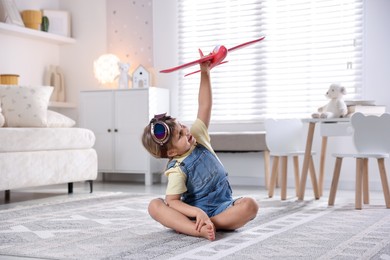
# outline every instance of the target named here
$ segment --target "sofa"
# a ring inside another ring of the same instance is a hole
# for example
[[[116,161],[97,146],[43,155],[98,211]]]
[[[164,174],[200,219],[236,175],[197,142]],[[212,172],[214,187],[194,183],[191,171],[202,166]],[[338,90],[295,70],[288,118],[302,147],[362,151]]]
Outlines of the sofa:
[[[92,193],[92,181],[97,178],[97,155],[93,147],[95,140],[95,136],[92,130],[74,127],[75,121],[62,114],[48,109],[52,87],[42,86],[36,87],[0,85],[0,191],[5,191],[5,199],[9,199],[11,190],[47,185],[67,183],[69,193],[73,193],[73,182],[90,181],[90,188]]]

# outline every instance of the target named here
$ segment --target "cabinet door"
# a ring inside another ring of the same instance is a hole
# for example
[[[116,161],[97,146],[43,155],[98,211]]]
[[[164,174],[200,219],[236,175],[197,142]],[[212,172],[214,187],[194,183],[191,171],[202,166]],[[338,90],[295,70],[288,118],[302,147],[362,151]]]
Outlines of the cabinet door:
[[[115,169],[119,171],[135,172],[144,173],[149,171],[149,156],[142,144],[141,139],[144,127],[148,124],[148,90],[146,89],[142,90],[119,91],[115,92],[115,128],[118,130],[115,134]]]
[[[113,139],[113,93],[110,91],[105,91],[103,92],[82,92],[80,98],[81,98],[80,117],[80,125],[93,131],[96,137],[96,141],[94,147],[98,155],[98,167],[99,171],[108,171],[113,169],[113,160],[114,156],[112,143]]]

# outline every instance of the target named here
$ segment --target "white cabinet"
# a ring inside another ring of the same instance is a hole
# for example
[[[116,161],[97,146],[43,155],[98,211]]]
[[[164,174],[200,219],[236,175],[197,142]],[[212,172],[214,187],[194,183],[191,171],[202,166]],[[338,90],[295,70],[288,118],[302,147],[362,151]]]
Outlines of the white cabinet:
[[[140,173],[145,174],[145,185],[152,185],[152,173],[161,173],[164,169],[166,161],[150,156],[143,146],[141,141],[141,137],[144,129],[154,115],[167,112],[169,113],[169,90],[161,88],[152,87],[141,89],[109,90],[86,91],[82,91],[80,95],[80,126],[90,129],[95,133],[96,137],[95,149],[98,155],[98,166],[99,172],[112,173]]]

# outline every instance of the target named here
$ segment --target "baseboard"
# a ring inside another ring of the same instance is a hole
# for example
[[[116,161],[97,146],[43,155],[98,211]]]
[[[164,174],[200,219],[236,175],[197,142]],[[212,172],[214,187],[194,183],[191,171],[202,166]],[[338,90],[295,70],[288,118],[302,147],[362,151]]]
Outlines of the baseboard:
[[[98,177],[97,180],[102,181],[124,182],[141,183],[145,183],[145,174],[141,174],[133,173],[130,174],[126,173],[98,173]],[[161,183],[162,181],[161,174],[153,174],[152,181],[154,183]]]
[[[145,180],[144,178],[144,174],[135,174],[113,173],[99,173],[97,180],[100,181],[112,181],[138,183],[143,184]],[[231,185],[244,186],[253,186],[265,189],[265,180],[263,174],[259,174],[259,176],[240,176],[229,174],[229,180]],[[339,180],[338,189],[343,190],[355,190],[355,184],[354,180]],[[380,181],[371,180],[369,184],[369,191],[382,191],[382,185]],[[153,174],[153,183],[160,183],[164,184],[167,183],[167,178],[161,174]],[[294,188],[294,181],[292,178],[288,178],[287,184],[288,188]],[[324,184],[324,189],[329,190],[331,185],[331,181],[326,180]],[[306,187],[311,190],[311,185],[310,176],[308,176]]]

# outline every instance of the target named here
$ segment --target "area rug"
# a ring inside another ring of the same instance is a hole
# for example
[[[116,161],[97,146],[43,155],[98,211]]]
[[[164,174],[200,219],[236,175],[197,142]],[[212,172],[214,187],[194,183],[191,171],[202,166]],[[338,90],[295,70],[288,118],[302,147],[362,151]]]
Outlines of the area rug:
[[[0,255],[7,256],[29,257],[43,259],[217,259],[390,259],[390,210],[381,205],[367,206],[362,210],[355,210],[351,201],[336,200],[336,207],[328,207],[325,199],[314,201],[297,201],[293,199],[283,201],[253,196],[260,204],[258,216],[244,227],[233,232],[218,232],[216,241],[211,242],[204,239],[178,234],[156,223],[147,213],[148,202],[156,195],[142,194],[112,193],[108,194],[76,195],[63,198],[40,202],[33,205],[22,205],[12,208],[0,208]]]

